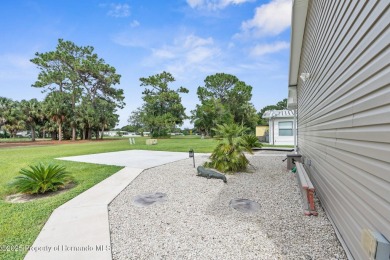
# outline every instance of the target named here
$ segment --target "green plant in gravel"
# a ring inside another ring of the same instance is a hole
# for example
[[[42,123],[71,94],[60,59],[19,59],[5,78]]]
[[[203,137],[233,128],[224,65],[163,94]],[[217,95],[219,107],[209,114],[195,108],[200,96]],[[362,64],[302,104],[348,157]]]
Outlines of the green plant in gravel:
[[[235,124],[224,124],[220,125],[217,125],[217,128],[213,129],[217,134],[217,136],[223,138],[221,142],[215,148],[210,157],[211,161],[205,163],[205,167],[213,168],[225,173],[233,173],[239,171],[243,171],[247,169],[249,162],[244,153],[245,152],[252,153],[251,147],[246,144],[243,140],[243,136],[248,129],[248,128]]]
[[[244,145],[253,148],[258,148],[262,147],[262,145],[258,139],[255,135],[251,134],[252,135],[244,135],[241,137]]]
[[[51,191],[55,191],[62,188],[72,180],[72,176],[66,171],[64,166],[56,165],[53,164],[45,165],[41,163],[37,165],[31,165],[30,169],[22,168],[19,175],[15,177],[13,182],[10,183],[11,187],[15,188],[18,192],[31,194],[44,193]]]

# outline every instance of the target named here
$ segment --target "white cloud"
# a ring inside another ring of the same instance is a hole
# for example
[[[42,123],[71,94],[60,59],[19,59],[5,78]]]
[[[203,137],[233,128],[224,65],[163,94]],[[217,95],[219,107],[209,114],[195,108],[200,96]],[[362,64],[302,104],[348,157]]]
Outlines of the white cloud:
[[[176,38],[171,45],[165,45],[159,48],[152,49],[152,55],[144,61],[144,65],[155,67],[164,67],[160,70],[164,69],[171,72],[176,77],[180,78],[188,74],[188,72],[194,73],[206,70],[213,70],[219,66],[214,66],[220,60],[221,50],[216,45],[212,37],[204,38],[191,34]]]
[[[225,8],[230,5],[237,5],[242,4],[248,2],[252,2],[255,0],[187,0],[188,5],[192,8],[197,9],[201,9],[214,10],[221,9]]]
[[[194,8],[202,6],[204,4],[204,0],[187,0],[188,6],[189,4],[191,8]]]
[[[273,0],[267,4],[264,4],[257,8],[256,9],[253,19],[246,21],[242,23],[242,29],[245,34],[252,34],[256,36],[267,35],[277,35],[287,29],[291,24],[292,0]]]
[[[159,49],[154,49],[153,52],[154,57],[162,59],[176,59],[176,61],[186,65],[186,66],[190,66],[194,64],[200,63],[212,57],[218,56],[220,52],[220,49],[216,47],[212,38],[202,38],[192,34],[182,37],[176,38],[172,46],[165,46]]]
[[[285,49],[288,49],[290,46],[291,45],[287,42],[281,41],[270,44],[259,44],[254,47],[251,51],[251,54],[255,56],[260,56],[272,53],[275,53]]]
[[[134,28],[139,26],[140,25],[139,21],[135,20],[134,20],[130,23],[130,27]]]
[[[126,17],[130,16],[130,6],[127,4],[110,4],[110,9],[107,14],[110,16],[118,18],[122,17]]]

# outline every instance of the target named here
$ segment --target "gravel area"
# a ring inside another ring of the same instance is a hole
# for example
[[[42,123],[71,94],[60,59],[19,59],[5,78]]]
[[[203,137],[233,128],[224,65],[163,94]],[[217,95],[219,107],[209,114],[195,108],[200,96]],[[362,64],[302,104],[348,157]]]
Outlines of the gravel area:
[[[258,152],[248,158],[254,168],[253,173],[238,173],[234,175],[227,175],[227,184],[218,179],[208,179],[197,176],[192,164],[192,159],[187,159],[146,170],[125,189],[109,206],[109,217],[113,259],[260,259],[347,259],[331,225],[317,199],[318,216],[304,216],[300,196],[294,176],[286,170],[286,163],[281,161],[286,152],[272,152]],[[136,196],[156,192],[167,194],[165,201],[142,207],[132,204]],[[232,199],[247,199],[259,203],[261,208],[254,212],[247,213],[238,211],[229,206]],[[197,166],[207,160],[207,156],[196,156]]]

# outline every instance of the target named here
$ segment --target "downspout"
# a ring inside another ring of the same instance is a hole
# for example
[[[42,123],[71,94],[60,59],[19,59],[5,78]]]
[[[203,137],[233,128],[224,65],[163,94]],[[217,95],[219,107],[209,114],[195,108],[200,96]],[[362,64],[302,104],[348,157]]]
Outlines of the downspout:
[[[273,145],[275,145],[275,138],[274,140],[275,136],[275,131],[274,127],[275,123],[274,118],[272,118],[273,126],[273,133],[272,131],[273,135]]]
[[[294,139],[294,152],[297,153],[297,109],[292,110],[294,111],[293,129]]]

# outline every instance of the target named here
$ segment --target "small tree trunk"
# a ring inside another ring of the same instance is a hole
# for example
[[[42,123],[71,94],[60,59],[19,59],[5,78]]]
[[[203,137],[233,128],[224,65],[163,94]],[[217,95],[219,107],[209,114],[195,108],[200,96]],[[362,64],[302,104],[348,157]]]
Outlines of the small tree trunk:
[[[92,129],[90,128],[88,128],[87,137],[88,135],[87,139],[90,140],[91,140],[92,136]]]
[[[56,132],[54,131],[52,132],[51,133],[51,140],[56,140]]]
[[[36,141],[35,140],[35,128],[32,124],[31,129],[31,130],[32,142]]]
[[[99,139],[99,130],[95,130],[96,140]]]
[[[59,121],[57,122],[58,126],[58,140],[61,141],[62,141],[62,125],[61,121]]]
[[[104,131],[104,125],[102,128],[100,139],[103,139]]]
[[[76,139],[76,126],[72,126],[72,141],[75,141]]]

